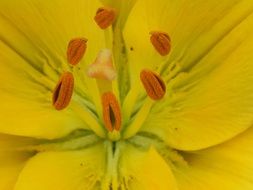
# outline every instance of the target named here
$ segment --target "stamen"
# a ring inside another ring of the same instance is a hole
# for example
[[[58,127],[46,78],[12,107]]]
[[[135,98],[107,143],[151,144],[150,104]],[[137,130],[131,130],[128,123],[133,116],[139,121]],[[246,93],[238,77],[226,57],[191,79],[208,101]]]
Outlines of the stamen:
[[[73,92],[74,82],[74,78],[71,72],[66,72],[64,73],[63,73],[58,82],[53,92],[52,103],[56,110],[61,110],[65,108],[69,105]]]
[[[150,98],[154,100],[158,100],[162,99],[166,92],[166,86],[164,82],[161,77],[157,74],[151,71],[147,70],[142,70],[140,74],[140,78],[145,89],[147,93],[147,94]]]
[[[164,32],[150,32],[151,35],[150,40],[155,49],[156,49],[161,56],[165,56],[169,54],[171,47],[171,42],[170,38],[168,34]]]
[[[67,50],[67,59],[69,63],[69,64],[74,65],[78,64],[83,57],[85,53],[87,46],[87,39],[83,38],[75,38],[77,39],[73,39],[69,42]]]
[[[112,92],[107,92],[102,95],[103,114],[104,123],[107,130],[111,132],[114,130],[119,131],[121,126],[121,112],[119,104],[115,96]]]
[[[94,19],[97,24],[101,29],[105,29],[109,27],[114,22],[116,18],[116,10],[112,8],[108,7],[102,7],[97,10],[96,15],[94,18]]]
[[[105,49],[100,51],[94,63],[89,66],[87,74],[90,77],[98,79],[102,79],[112,81],[116,76],[116,72],[113,67],[112,60],[112,54],[110,50],[109,49]]]

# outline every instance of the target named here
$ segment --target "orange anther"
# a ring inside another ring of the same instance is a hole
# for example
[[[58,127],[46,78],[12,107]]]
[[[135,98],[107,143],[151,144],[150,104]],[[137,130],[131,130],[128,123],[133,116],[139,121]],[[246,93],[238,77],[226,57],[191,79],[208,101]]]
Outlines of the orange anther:
[[[74,78],[71,72],[66,72],[61,75],[60,79],[57,84],[53,92],[52,103],[56,110],[61,110],[65,108],[69,105],[73,92],[74,82]]]
[[[94,18],[94,19],[99,27],[102,29],[105,29],[112,25],[113,21],[114,22],[116,18],[116,10],[112,8],[108,7],[102,7],[97,10],[96,15]]]
[[[112,92],[107,92],[102,95],[103,114],[104,123],[107,130],[111,132],[114,130],[119,131],[121,126],[121,113],[119,104],[115,96]]]
[[[166,86],[164,82],[161,77],[157,74],[151,71],[147,70],[142,70],[140,74],[140,78],[144,87],[146,91],[148,96],[152,99],[154,100],[158,100],[162,98],[163,98],[164,94],[165,96],[166,90]]]
[[[73,39],[69,42],[67,50],[67,59],[69,63],[69,64],[74,65],[78,64],[83,57],[85,53],[87,46],[87,39],[83,38],[75,38],[77,39]]]
[[[150,35],[150,40],[155,49],[157,50],[160,55],[165,56],[169,54],[171,47],[171,42],[170,38],[168,34],[164,32],[150,32],[151,36]]]

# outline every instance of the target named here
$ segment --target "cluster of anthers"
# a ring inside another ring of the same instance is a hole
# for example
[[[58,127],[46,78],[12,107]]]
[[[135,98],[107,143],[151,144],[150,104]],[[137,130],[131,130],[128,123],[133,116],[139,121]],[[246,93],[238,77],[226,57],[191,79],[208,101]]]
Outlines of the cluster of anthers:
[[[120,106],[118,101],[116,97],[110,89],[101,93],[101,100],[103,112],[103,116],[104,124],[105,128],[110,132],[115,131],[120,131],[122,119]],[[116,77],[116,72],[113,66],[112,56],[110,50],[102,50],[98,55],[94,63],[90,65],[90,66],[86,74],[90,77],[102,80],[113,81]],[[61,76],[53,92],[53,96],[52,100],[54,108],[57,110],[61,110],[65,108],[69,105],[73,93],[74,85],[74,75],[70,72],[64,72]],[[143,69],[140,73],[140,79],[145,89],[147,94],[151,99],[155,100],[159,100],[163,98],[166,92],[166,86],[163,80],[159,74],[147,69]],[[70,41],[67,48],[67,59],[68,63],[74,66],[78,64],[83,57],[85,53],[87,46],[87,38],[75,38]],[[156,32],[150,32],[150,41],[153,46],[156,50],[161,56],[166,56],[170,51],[171,46],[171,42],[169,37],[167,33],[155,31]],[[114,23],[117,17],[116,10],[112,8],[108,7],[102,7],[97,10],[94,20],[101,29],[106,29]]]

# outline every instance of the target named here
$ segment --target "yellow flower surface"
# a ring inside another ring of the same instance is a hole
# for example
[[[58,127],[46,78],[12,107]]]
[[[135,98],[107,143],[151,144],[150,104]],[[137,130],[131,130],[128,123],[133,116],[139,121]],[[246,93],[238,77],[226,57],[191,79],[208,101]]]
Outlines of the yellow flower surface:
[[[0,0],[0,190],[236,190],[253,190],[253,185],[253,23],[253,0],[82,0]]]

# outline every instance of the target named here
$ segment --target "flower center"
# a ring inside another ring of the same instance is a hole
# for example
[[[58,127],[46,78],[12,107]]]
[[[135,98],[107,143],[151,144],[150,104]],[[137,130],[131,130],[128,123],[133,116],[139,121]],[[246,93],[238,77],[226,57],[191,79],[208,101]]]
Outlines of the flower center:
[[[98,133],[100,137],[106,138],[106,137],[112,141],[116,141],[123,137],[123,139],[129,138],[135,135],[139,130],[149,113],[155,100],[156,101],[162,99],[166,93],[166,85],[160,75],[150,70],[144,69],[140,72],[140,83],[141,81],[146,92],[148,97],[147,97],[142,106],[138,111],[138,113],[131,117],[122,118],[123,114],[125,117],[127,114],[121,111],[121,107],[112,84],[113,80],[116,79],[116,71],[113,65],[112,52],[108,49],[104,49],[99,52],[97,57],[93,63],[88,67],[87,72],[88,76],[95,79],[98,87],[101,104],[102,125],[102,129],[97,129],[101,124],[98,119],[96,124],[94,126],[94,117],[87,117],[87,113],[84,118],[87,123],[87,118],[92,126],[91,128],[96,134]],[[70,72],[64,72],[55,88],[52,101],[56,110],[61,110],[65,108],[69,105],[73,93],[74,83],[74,75]],[[71,40],[68,47],[67,55],[69,64],[75,66],[80,60],[85,52],[87,40],[83,40],[83,38],[76,38],[78,39]],[[76,109],[79,113],[82,108],[78,107]],[[125,128],[124,131],[120,129]]]
[[[127,139],[134,136],[139,130],[148,116],[151,109],[154,103],[162,99],[166,94],[166,85],[163,79],[158,73],[144,68],[140,73],[140,81],[133,81],[142,83],[146,94],[131,93],[131,85],[125,81],[131,78],[127,67],[120,66],[125,64],[120,63],[125,61],[125,53],[119,50],[125,48],[124,43],[123,36],[120,29],[121,25],[117,21],[116,16],[121,16],[116,14],[116,10],[111,7],[102,7],[97,10],[94,20],[101,29],[106,29],[112,25],[114,45],[111,49],[102,49],[98,54],[94,62],[87,67],[87,76],[96,80],[91,100],[85,109],[82,105],[78,105],[75,99],[71,105],[70,102],[73,92],[74,86],[74,75],[70,72],[64,72],[60,78],[53,93],[52,103],[56,110],[61,110],[65,108],[70,104],[71,108],[89,125],[91,130],[101,138],[107,138],[112,141],[116,141],[122,138]],[[72,71],[75,71],[73,66],[75,66],[82,60],[87,48],[87,39],[82,37],[71,39],[67,48],[67,62],[71,65]],[[155,31],[150,33],[150,41],[154,48],[161,56],[165,56],[169,54],[171,47],[171,41],[169,35],[164,32]],[[138,96],[142,97],[139,103]],[[117,83],[113,82],[117,77]],[[124,85],[129,85],[125,89]],[[114,60],[112,57],[114,54]],[[167,78],[164,80],[167,82]],[[137,103],[138,107],[135,106]]]

